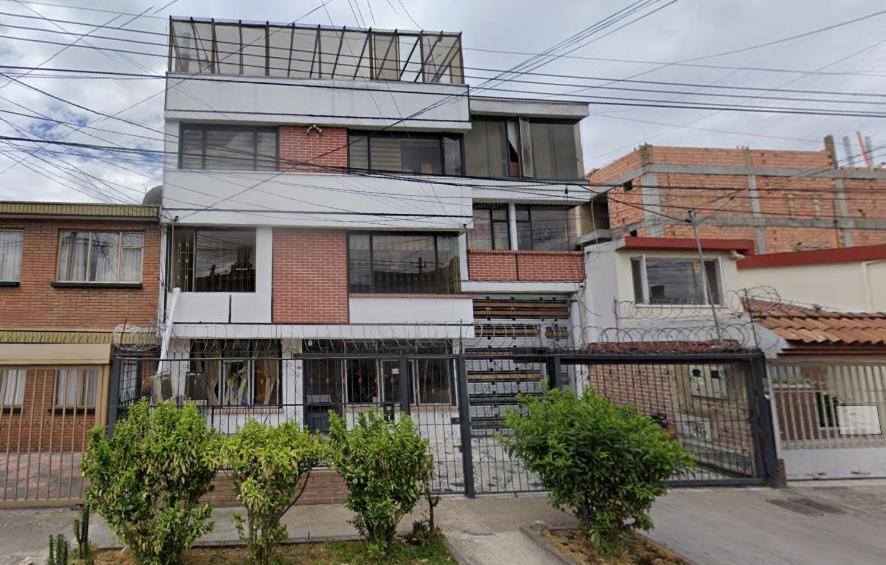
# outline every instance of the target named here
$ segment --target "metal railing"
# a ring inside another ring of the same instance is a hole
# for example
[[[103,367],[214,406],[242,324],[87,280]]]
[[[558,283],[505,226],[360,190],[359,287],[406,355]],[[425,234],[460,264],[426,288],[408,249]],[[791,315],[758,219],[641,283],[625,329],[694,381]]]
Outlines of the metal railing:
[[[168,71],[172,73],[320,79],[378,80],[454,84],[464,84],[463,64],[460,33],[387,31],[288,24],[254,23],[173,17],[170,21]]]
[[[822,360],[801,362],[778,361],[770,366],[771,392],[778,420],[782,449],[817,449],[855,447],[886,447],[886,436],[882,419],[886,408],[886,362],[855,362]]]

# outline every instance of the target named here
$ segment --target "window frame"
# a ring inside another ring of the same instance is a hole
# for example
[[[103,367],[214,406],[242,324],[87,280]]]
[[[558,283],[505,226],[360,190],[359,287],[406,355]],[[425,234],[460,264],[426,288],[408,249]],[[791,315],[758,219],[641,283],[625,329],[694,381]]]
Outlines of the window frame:
[[[141,387],[143,375],[143,360],[140,358],[131,358],[127,359],[123,359],[120,364],[118,399],[121,405],[126,405],[135,402],[141,395]],[[135,366],[134,382],[134,386],[128,386],[128,378],[134,375],[127,375],[127,368]]]
[[[634,296],[634,303],[641,306],[668,307],[710,307],[711,305],[708,299],[708,293],[704,291],[704,302],[696,304],[661,304],[649,302],[650,291],[649,287],[646,262],[647,258],[668,261],[685,261],[700,262],[699,258],[686,256],[674,257],[648,256],[644,254],[630,256],[632,292]],[[721,257],[705,258],[705,263],[713,264],[717,279],[710,289],[711,296],[718,299],[712,306],[722,307],[724,291],[722,265]],[[644,296],[637,297],[636,293],[637,287],[633,266],[636,261],[640,264],[639,272],[641,276],[640,287]],[[703,276],[707,278],[706,267],[702,265]],[[707,285],[711,285],[711,281],[707,281]]]
[[[20,234],[18,245],[18,272],[15,279],[7,279],[9,280],[0,279],[0,287],[6,286],[11,287],[20,285],[21,279],[22,264],[24,256],[23,249],[24,251],[24,229],[16,228],[0,228],[0,233],[16,233]]]
[[[434,245],[435,265],[439,265],[439,237],[449,237],[456,240],[456,259],[459,264],[459,273],[461,260],[460,252],[457,243],[458,235],[442,234],[435,232],[359,231],[348,231],[347,236],[347,259],[348,294],[373,294],[382,296],[387,295],[409,294],[428,295],[443,294],[450,295],[461,294],[461,278],[459,274],[457,288],[451,292],[438,288],[431,292],[401,291],[382,291],[376,290],[372,275],[370,281],[371,290],[363,291],[355,291],[351,289],[351,246],[350,242],[352,236],[369,236],[369,251],[370,263],[369,268],[370,276],[373,271],[375,251],[373,244],[374,235],[389,236],[403,236],[407,237],[424,236],[430,236],[434,238]]]
[[[185,171],[208,171],[253,172],[267,172],[280,170],[280,141],[279,126],[227,125],[184,122],[179,124],[177,169]],[[211,130],[220,131],[233,130],[246,131],[251,130],[253,134],[252,153],[253,169],[206,169],[207,132]],[[201,163],[200,168],[183,168],[184,156],[184,147],[183,142],[186,129],[201,130],[202,134],[200,159]],[[259,131],[273,132],[275,136],[275,160],[273,169],[258,169],[258,139],[257,135]]]
[[[528,151],[532,156],[532,169],[531,178],[539,178],[537,169],[537,165],[534,153],[534,145],[531,132],[532,124],[545,124],[568,125],[572,127],[572,139],[575,159],[583,161],[580,144],[576,138],[576,127],[579,122],[574,122],[570,120],[560,119],[549,119],[533,118],[524,118],[527,123],[526,129],[529,137]],[[579,170],[578,162],[576,162],[574,168],[575,177],[564,177],[540,178],[547,182],[555,182],[560,181],[567,182],[584,181]],[[580,131],[578,134],[580,138]]]
[[[56,370],[56,380],[53,401],[53,408],[56,412],[71,413],[81,412],[86,413],[94,413],[99,399],[99,387],[101,376],[100,368],[92,366],[71,366]],[[67,380],[71,376],[66,374],[64,382],[61,374],[71,371],[77,371],[76,376],[80,382],[76,387],[77,397],[72,403],[67,397]],[[89,404],[89,382],[94,374],[94,383],[92,404]],[[65,394],[64,403],[60,403],[59,388],[65,382]]]
[[[511,221],[510,208],[507,204],[500,205],[480,203],[475,203],[473,211],[482,210],[487,213],[490,224],[490,247],[485,247],[471,248],[471,233],[473,229],[466,231],[467,245],[467,250],[511,250],[513,246],[511,235],[510,225]],[[505,231],[507,235],[507,246],[500,249],[496,247],[495,226],[496,223],[505,224]],[[505,219],[494,219],[494,211],[502,209],[505,211]]]
[[[178,231],[192,231],[194,243],[193,255],[188,276],[189,288],[185,289],[177,285],[180,278],[178,269],[180,260],[180,256],[176,249],[176,231],[172,232],[171,237],[167,237],[167,251],[172,263],[168,276],[170,280],[166,281],[170,288],[180,287],[182,293],[202,293],[213,294],[222,293],[253,294],[258,291],[258,232],[256,227],[240,227],[236,226],[226,227],[215,226],[209,227],[193,226],[195,227],[181,227]],[[197,240],[199,232],[212,232],[215,231],[234,231],[251,232],[253,236],[253,246],[254,274],[252,290],[194,290],[196,283],[197,249]]]
[[[22,367],[0,367],[0,414],[21,411],[24,399],[24,393],[27,386],[27,369]],[[7,402],[7,395],[12,396],[11,402]],[[9,388],[11,382],[15,384],[12,389]],[[12,395],[8,394],[12,391]]]
[[[55,278],[51,284],[55,287],[79,287],[83,286],[96,287],[125,288],[141,288],[143,283],[145,252],[145,230],[66,230],[62,229],[58,231],[57,243],[56,266]],[[98,281],[89,279],[94,237],[97,233],[112,233],[118,235],[116,267],[118,279],[114,281]],[[62,238],[66,234],[89,233],[89,239],[86,260],[85,279],[67,279],[61,277]],[[138,280],[122,280],[118,277],[122,271],[121,264],[124,249],[141,249]],[[123,244],[125,235],[141,235],[141,245]]]
[[[192,390],[186,391],[189,399],[208,408],[219,409],[235,409],[247,407],[268,408],[283,408],[283,366],[282,345],[280,340],[230,340],[234,342],[241,341],[246,342],[246,355],[222,355],[223,351],[229,346],[225,345],[222,351],[213,351],[206,347],[216,340],[194,340],[189,351],[189,369],[188,381],[190,386],[191,374],[199,372],[193,369],[193,361],[201,361],[208,365],[207,361],[216,361],[218,374],[214,392],[217,398],[217,403],[211,403],[206,399],[194,399]],[[227,367],[230,362],[245,362],[248,369],[246,403],[239,404],[225,403],[227,383]],[[267,403],[259,403],[255,401],[256,389],[256,364],[261,361],[274,361],[276,369],[276,382],[274,394],[275,400]],[[260,349],[255,341],[273,341],[267,349]],[[208,366],[203,369],[203,376],[208,378]],[[199,349],[195,351],[195,345],[199,345]],[[204,383],[208,389],[208,383]]]
[[[347,168],[349,172],[382,172],[386,173],[431,176],[464,177],[466,164],[465,159],[464,134],[440,132],[375,132],[360,130],[348,130]],[[439,148],[441,169],[441,173],[430,173],[394,171],[383,169],[374,169],[372,165],[372,142],[373,138],[401,138],[430,139],[438,141]],[[459,151],[461,167],[459,173],[451,174],[447,173],[447,163],[444,139],[452,139],[457,141],[459,145]],[[360,141],[365,141],[367,168],[355,168],[352,164],[352,149]]]
[[[556,206],[532,204],[517,204],[515,208],[515,215],[514,220],[517,237],[517,246],[519,250],[536,250],[532,214],[533,208],[562,208],[566,216],[567,243],[562,249],[543,249],[538,251],[569,251],[574,250],[576,244],[575,227],[573,224],[574,218],[569,217],[570,212],[573,210],[574,206]],[[521,223],[527,225],[529,229],[529,238],[530,246],[528,249],[520,246],[520,227]],[[527,211],[528,219],[524,220],[519,219],[519,212],[524,209]]]

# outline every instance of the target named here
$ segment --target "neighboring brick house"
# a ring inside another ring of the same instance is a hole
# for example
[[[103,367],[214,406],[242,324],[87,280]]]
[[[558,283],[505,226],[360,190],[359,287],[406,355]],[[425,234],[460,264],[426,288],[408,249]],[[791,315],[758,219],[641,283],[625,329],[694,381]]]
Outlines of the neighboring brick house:
[[[654,237],[692,237],[691,226],[684,222],[690,209],[697,209],[700,237],[750,239],[756,242],[756,253],[768,253],[856,246],[886,243],[886,200],[880,196],[886,186],[886,170],[837,166],[832,139],[827,137],[824,150],[812,151],[724,148],[672,147],[645,145],[586,176],[593,189],[610,193],[593,200],[593,218],[604,221],[587,222],[585,231],[591,240],[602,237],[619,238],[627,234]]]
[[[139,205],[0,202],[0,452],[4,453],[5,489],[0,498],[50,498],[71,489],[67,496],[76,496],[79,484],[77,463],[90,427],[107,422],[109,375],[115,329],[124,324],[136,327],[155,327],[160,289],[160,240],[158,207]],[[126,362],[121,374],[135,395],[140,387],[142,363]],[[40,468],[67,466],[67,483],[46,484]]]

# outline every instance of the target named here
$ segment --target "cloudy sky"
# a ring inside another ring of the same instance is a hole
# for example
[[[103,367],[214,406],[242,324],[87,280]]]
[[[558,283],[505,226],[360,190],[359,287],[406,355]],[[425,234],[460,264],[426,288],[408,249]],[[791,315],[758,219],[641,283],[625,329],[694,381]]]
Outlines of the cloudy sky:
[[[850,111],[882,112],[886,107],[886,13],[805,37],[754,49],[749,48],[865,16],[886,8],[881,0],[660,0],[636,15],[657,11],[606,36],[622,23],[589,37],[580,48],[519,78],[527,82],[501,82],[489,95],[542,97],[547,93],[568,93],[607,102],[629,98],[683,103],[687,102]],[[476,85],[493,73],[474,69],[508,69],[632,3],[628,0],[484,0],[325,0],[252,1],[206,0],[40,0],[36,3],[0,0],[0,64],[161,74],[166,67],[164,47],[83,37],[81,45],[130,50],[139,54],[64,46],[83,33],[162,42],[163,38],[91,29],[103,24],[165,33],[168,15],[285,22],[304,16],[299,23],[387,28],[462,31],[467,81]],[[162,125],[163,84],[162,80],[73,78],[42,70],[30,73],[4,67],[0,79],[0,136],[159,149],[158,132]],[[873,117],[800,115],[590,104],[590,116],[582,123],[585,169],[602,166],[640,144],[821,149],[824,134],[854,137],[857,130],[871,137],[875,148],[886,143],[886,119]],[[150,156],[87,152],[81,149],[2,140],[0,144],[0,199],[79,201],[119,199],[139,201],[144,191],[162,181],[159,162]],[[762,90],[713,89],[695,85],[757,87]],[[747,95],[797,98],[801,100],[748,99]],[[874,150],[877,163],[886,160],[886,149]],[[780,93],[777,88],[819,92]],[[21,38],[55,42],[47,45]],[[700,97],[701,92],[725,95]]]

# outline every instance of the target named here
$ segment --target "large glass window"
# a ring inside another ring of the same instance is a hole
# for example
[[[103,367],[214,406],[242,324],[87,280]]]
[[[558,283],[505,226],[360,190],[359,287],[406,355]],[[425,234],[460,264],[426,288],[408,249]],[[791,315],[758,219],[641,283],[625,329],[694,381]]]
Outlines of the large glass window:
[[[705,260],[703,275],[701,261],[693,259],[681,259],[636,257],[631,259],[635,299],[636,303],[655,304],[672,304],[705,305],[709,303],[704,288],[704,273],[710,286],[711,297],[714,304],[721,305],[721,287],[717,260]]]
[[[473,214],[474,227],[467,232],[468,249],[493,249],[506,250],[510,248],[509,218],[507,205],[493,204],[474,204]]]
[[[175,230],[173,241],[174,280],[172,285],[186,292],[255,292],[255,229],[206,229],[180,228]]]
[[[569,123],[541,122],[532,120],[529,126],[534,177],[540,179],[573,180],[580,178],[577,161],[574,124]]]
[[[61,231],[58,257],[57,282],[137,283],[141,281],[144,234],[140,232],[88,232]]]
[[[23,241],[23,232],[11,230],[0,230],[0,283],[9,282],[19,282],[20,275]]]
[[[386,134],[351,132],[349,138],[349,167],[353,169],[422,174],[451,175],[457,176],[462,174],[461,138],[457,136],[426,134]]]
[[[472,117],[471,129],[464,137],[466,172],[468,176],[491,177],[533,177],[542,179],[573,180],[580,178],[574,123],[508,118]]]
[[[464,137],[465,150],[466,172],[468,176],[493,177],[516,177],[521,175],[521,149],[518,120],[514,119],[490,118],[473,118],[470,131]]]
[[[460,293],[460,276],[458,258],[457,236],[407,233],[373,233],[369,234],[351,233],[349,237],[349,291],[355,293]]]
[[[179,165],[181,169],[226,170],[276,170],[278,163],[278,138],[277,129],[272,127],[232,126],[224,126],[193,124],[185,124],[181,126]]]
[[[572,225],[572,208],[568,207],[553,206],[517,205],[516,210],[516,221],[518,244],[518,248],[522,250],[571,250],[574,245],[574,239]]]
[[[207,341],[195,340],[191,347],[191,369],[188,382],[188,397],[198,402],[215,406],[271,405],[280,404],[280,345],[276,340],[241,340]]]

